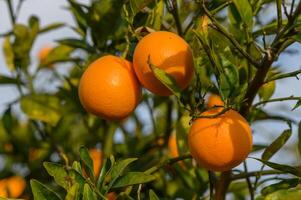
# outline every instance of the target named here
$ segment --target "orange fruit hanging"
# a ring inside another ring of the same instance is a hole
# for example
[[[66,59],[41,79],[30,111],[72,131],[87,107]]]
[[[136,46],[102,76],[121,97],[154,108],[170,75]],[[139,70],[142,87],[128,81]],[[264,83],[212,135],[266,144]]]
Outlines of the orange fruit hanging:
[[[138,43],[135,49],[133,59],[133,65],[138,78],[142,85],[147,89],[155,94],[162,96],[167,96],[172,94],[170,90],[166,87],[156,78],[148,64],[148,59],[150,59],[150,62],[157,67],[163,70],[172,77],[174,78],[178,85],[181,89],[185,89],[189,84],[193,77],[194,71],[194,65],[192,52],[189,46],[184,39],[177,35],[173,33],[164,31],[158,31],[150,33],[141,39]]]
[[[175,134],[171,134],[168,141],[168,151],[170,156],[174,158],[179,156],[178,148],[177,143],[176,135]]]
[[[237,111],[231,110],[214,118],[199,118],[194,121],[188,135],[188,143],[191,155],[196,160],[198,164],[211,171],[227,171],[238,165],[246,159],[252,148],[252,136],[251,129],[248,123]],[[216,108],[205,112],[201,115],[206,116],[211,116],[219,113],[222,109]]]
[[[26,186],[26,182],[22,177],[18,176],[14,176],[0,180],[0,197],[5,198],[18,198],[23,192]]]
[[[79,97],[82,105],[88,112],[108,120],[120,120],[125,118],[132,113],[138,104],[141,96],[141,87],[136,77],[131,63],[125,59],[109,55],[98,59],[88,66],[81,78],[79,85]]]
[[[210,108],[214,107],[215,106],[224,106],[224,102],[222,101],[221,97],[215,94],[211,94],[208,99],[207,107]]]
[[[38,58],[41,66],[45,65],[45,61],[47,57],[52,50],[53,48],[49,46],[45,46],[41,48],[38,53]],[[46,66],[48,67],[52,67],[53,65],[51,64],[49,65]]]
[[[95,174],[97,178],[98,176],[99,175],[102,164],[102,151],[99,150],[95,148],[94,149],[90,149],[89,152],[90,155],[93,161],[94,174]]]

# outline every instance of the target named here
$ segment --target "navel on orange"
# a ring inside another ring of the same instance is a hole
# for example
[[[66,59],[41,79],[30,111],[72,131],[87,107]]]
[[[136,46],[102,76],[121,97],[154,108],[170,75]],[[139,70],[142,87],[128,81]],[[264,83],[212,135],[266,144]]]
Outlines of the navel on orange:
[[[130,62],[124,59],[114,56],[108,55],[98,59],[88,66],[81,78],[79,85],[79,96],[81,103],[86,110],[91,113],[108,120],[120,120],[125,118],[133,112],[139,102],[141,95],[141,88]]]
[[[184,89],[188,86],[190,82],[193,77],[194,71],[194,65],[192,52],[189,46],[184,39],[177,35],[173,33],[164,31],[158,31],[150,33],[141,39],[138,43],[135,49],[133,59],[133,65],[138,78],[142,85],[147,89],[155,94],[163,96],[171,95],[171,91],[160,82],[154,75],[150,68],[148,63],[148,59],[150,59],[150,62],[157,67],[164,70],[168,74],[174,78],[180,88]]]
[[[227,171],[238,165],[246,159],[252,148],[252,136],[251,129],[247,121],[237,112],[233,110],[230,110],[214,118],[199,118],[194,121],[188,135],[188,143],[191,155],[197,162],[199,164],[205,168],[212,171]],[[213,109],[203,113],[202,116],[211,116],[219,113],[222,109]]]

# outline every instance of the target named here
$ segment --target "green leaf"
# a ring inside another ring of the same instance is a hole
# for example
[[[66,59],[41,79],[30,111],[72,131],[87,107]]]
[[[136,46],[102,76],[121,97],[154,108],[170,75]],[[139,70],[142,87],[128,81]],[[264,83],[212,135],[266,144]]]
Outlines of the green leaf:
[[[179,99],[180,99],[181,95],[181,91],[174,78],[172,77],[163,70],[157,67],[151,63],[151,58],[149,58],[148,62],[151,69],[157,79],[163,84]]]
[[[300,179],[298,178],[294,178],[292,179],[287,179],[274,184],[272,184],[263,188],[261,191],[261,194],[265,196],[273,192],[283,189],[287,189],[295,187],[300,183]]]
[[[296,176],[301,177],[301,168],[299,166],[295,167],[294,167],[287,165],[275,163],[271,162],[256,158],[252,158],[255,159],[272,168],[280,171],[283,172],[295,175]]]
[[[262,88],[260,88],[258,93],[260,98],[264,101],[266,101],[270,99],[274,93],[276,87],[276,83],[275,81],[271,81],[267,83],[265,83],[265,84],[260,87]]]
[[[249,27],[249,30],[252,30],[253,24],[253,17],[252,8],[248,0],[233,0],[233,2],[239,13],[241,18],[245,24]]]
[[[33,15],[33,17],[32,15],[29,19],[29,26],[31,30],[30,29],[31,40],[34,41],[38,33],[40,28],[38,27],[40,26],[39,19],[38,17]]]
[[[73,169],[79,173],[83,172],[82,171],[82,169],[80,163],[78,161],[74,161],[72,164],[72,169]]]
[[[105,178],[105,177],[107,173],[111,168],[111,166],[115,165],[114,164],[114,160],[112,163],[109,158],[106,158],[103,163],[102,166],[97,182],[97,188],[100,189],[102,188]]]
[[[61,186],[66,190],[68,191],[72,184],[72,182],[69,177],[68,174],[68,173],[65,169],[63,165],[58,164],[49,162],[44,162],[43,164],[49,175],[50,175],[55,178],[54,179],[57,184]]]
[[[4,41],[3,42],[3,52],[8,69],[13,70],[15,69],[14,60],[14,52],[10,41],[10,37],[5,37]]]
[[[95,194],[87,183],[84,185],[83,200],[97,200],[96,196]]]
[[[155,193],[153,190],[149,190],[149,200],[159,200],[159,198]]]
[[[75,185],[74,183],[70,189],[68,189],[67,194],[65,198],[65,200],[78,200],[79,198],[79,184],[75,183]]]
[[[21,108],[24,113],[27,114],[30,119],[38,120],[54,125],[58,122],[61,116],[59,110],[61,108],[59,100],[56,96],[44,95],[28,95],[30,96],[26,96],[22,97],[20,102],[21,104]]]
[[[68,0],[70,7],[69,8],[73,15],[76,21],[76,22],[82,31],[83,32],[85,33],[88,25],[87,19],[88,21],[88,16],[84,8],[79,4],[73,0]]]
[[[63,23],[53,23],[51,24],[50,24],[44,27],[39,30],[39,34],[45,33],[51,31],[62,27],[66,25]]]
[[[294,110],[301,106],[301,99],[299,100],[298,100],[294,107],[291,109]]]
[[[32,179],[30,182],[31,187],[34,199],[37,200],[61,200],[61,198],[53,191],[46,186],[36,180]]]
[[[141,184],[145,183],[150,182],[156,179],[156,176],[148,174],[146,174],[143,172],[128,172],[116,180],[112,187],[114,188],[118,188],[132,185]]]
[[[2,117],[2,123],[4,128],[6,132],[6,133],[10,134],[12,133],[12,129],[14,125],[14,123],[13,118],[11,112],[11,107],[9,107],[4,113]]]
[[[225,61],[224,59],[223,66],[224,66],[223,71],[224,72],[219,75],[220,82],[219,80],[220,93],[223,99],[225,99],[231,96],[239,87],[239,74],[236,66],[235,66],[227,60]]]
[[[95,178],[93,165],[93,161],[89,154],[89,152],[87,148],[83,146],[82,146],[79,151],[80,155],[80,158],[84,165],[86,170],[87,170],[87,172],[92,179],[93,181]]]
[[[121,175],[124,171],[128,165],[137,160],[137,158],[129,158],[127,159],[126,159],[115,162],[114,166],[112,167],[110,175],[111,175],[111,180],[109,185],[108,190],[113,186],[115,182]]]
[[[163,0],[161,0],[157,2],[156,7],[152,10],[150,15],[148,16],[147,25],[155,30],[160,30],[162,23],[164,8],[164,4]]]
[[[286,190],[288,189],[280,190],[279,190],[268,195],[263,199],[266,200],[300,200],[301,198],[301,189],[297,188],[296,189],[292,189]]]
[[[290,137],[292,133],[290,129],[283,131],[283,133],[272,142],[265,150],[262,155],[262,159],[265,160],[269,160],[276,152],[282,148],[282,147]]]
[[[69,38],[67,39],[58,40],[59,43],[63,45],[64,45],[74,48],[78,48],[83,49],[91,53],[96,53],[96,49],[91,46],[86,42],[82,40],[79,39]]]
[[[62,62],[70,60],[70,55],[71,53],[74,49],[71,47],[64,45],[59,45],[51,50],[45,59],[44,59],[42,64],[46,66],[59,62]]]

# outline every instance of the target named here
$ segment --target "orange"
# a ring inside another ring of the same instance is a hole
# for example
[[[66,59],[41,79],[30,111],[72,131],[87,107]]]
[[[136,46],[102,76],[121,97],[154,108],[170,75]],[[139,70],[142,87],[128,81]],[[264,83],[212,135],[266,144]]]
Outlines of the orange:
[[[40,65],[44,65],[45,63],[45,61],[47,57],[53,48],[49,46],[43,46],[45,47],[41,48],[38,54],[39,62],[40,60]],[[48,65],[48,67],[50,67],[53,65]]]
[[[171,134],[169,138],[168,145],[168,149],[170,156],[174,158],[174,157],[178,157],[179,155],[178,149],[176,136],[175,134]]]
[[[99,150],[94,148],[94,149],[89,150],[89,153],[93,161],[94,174],[97,176],[99,175],[102,163],[102,152]]]
[[[198,164],[211,171],[227,171],[238,165],[246,159],[252,148],[252,136],[251,129],[248,123],[237,111],[231,110],[214,118],[199,118],[194,121],[188,135],[188,143],[191,155],[196,160]],[[201,115],[206,116],[214,115],[221,111],[221,109],[216,108],[205,112]]]
[[[84,72],[80,80],[79,87],[79,96],[81,103],[86,110],[91,113],[108,120],[120,120],[125,118],[133,112],[139,102],[141,95],[141,88],[133,70],[131,63],[125,59],[110,55],[104,56],[96,60],[91,64],[88,67]]]
[[[117,194],[115,192],[111,192],[107,194],[106,197],[108,200],[116,200],[117,198]]]
[[[172,77],[174,78],[178,85],[181,89],[185,89],[189,84],[193,77],[194,71],[194,65],[192,52],[188,44],[179,36],[173,33],[164,31],[159,31],[150,33],[141,39],[138,43],[135,49],[133,59],[133,65],[137,76],[142,85],[147,89],[155,94],[162,96],[167,96],[172,94],[170,90],[166,87],[156,78],[148,64],[148,59],[150,58],[151,63],[157,67],[163,70]]]
[[[224,103],[220,97],[221,96],[219,96],[215,94],[211,94],[208,99],[207,107],[210,108],[214,107],[215,106],[224,106]]]
[[[8,178],[0,180],[0,197],[5,198],[18,198],[23,192],[26,186],[26,182],[22,177],[18,176],[13,176]]]

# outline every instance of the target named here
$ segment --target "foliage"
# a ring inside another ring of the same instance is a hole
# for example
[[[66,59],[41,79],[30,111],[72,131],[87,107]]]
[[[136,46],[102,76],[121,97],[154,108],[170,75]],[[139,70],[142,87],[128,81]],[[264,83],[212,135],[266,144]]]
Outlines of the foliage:
[[[38,17],[32,15],[25,24],[18,23],[18,12],[14,8],[11,0],[6,0],[9,10],[12,28],[9,32],[0,34],[3,39],[3,51],[7,67],[10,71],[9,75],[0,74],[0,86],[10,85],[17,88],[18,96],[16,100],[9,103],[0,120],[0,152],[4,165],[0,172],[0,177],[8,177],[14,174],[22,174],[28,182],[23,198],[76,200],[83,199],[106,199],[109,192],[115,192],[119,199],[207,199],[215,194],[215,199],[224,199],[226,193],[231,194],[237,199],[296,199],[301,199],[300,179],[301,175],[300,166],[291,166],[270,161],[273,155],[279,151],[293,133],[292,126],[297,121],[281,115],[272,115],[264,109],[268,103],[283,101],[296,101],[293,111],[301,105],[301,97],[290,97],[272,98],[280,79],[297,77],[301,71],[284,72],[276,65],[276,61],[292,44],[301,42],[301,1],[223,0],[130,0],[126,1],[96,0],[83,5],[75,0],[68,0],[68,10],[76,22],[74,27],[59,22],[42,27]],[[105,121],[86,112],[80,104],[77,93],[78,82],[86,66],[98,57],[108,54],[118,55],[131,60],[136,43],[151,29],[158,30],[165,30],[177,33],[189,43],[194,54],[196,74],[193,81],[186,90],[180,91],[172,78],[152,64],[151,69],[157,78],[175,94],[168,97],[158,97],[145,90],[138,110],[126,119],[119,122]],[[245,162],[245,171],[234,170],[222,173],[208,172],[191,160],[187,146],[187,137],[190,120],[199,116],[206,108],[204,96],[209,93],[218,93],[225,103],[225,109],[233,108],[239,111],[250,123],[266,120],[276,120],[280,123],[288,123],[288,128],[270,144],[255,144],[253,151],[264,150],[260,159],[254,158],[263,164],[261,170],[248,172]],[[71,28],[78,36],[58,39],[54,49],[50,52],[45,61],[49,68],[43,65],[33,66],[31,52],[37,38],[62,27]],[[100,175],[94,173],[93,162],[87,150],[93,148],[101,148],[104,154]],[[180,156],[172,159],[167,151],[168,138],[172,132],[176,132]],[[299,122],[298,145],[300,153],[301,124]],[[68,64],[67,75],[58,70]],[[18,1],[17,9],[21,9],[22,4],[27,1]],[[45,74],[51,75],[51,80],[45,80]],[[116,134],[122,134],[122,139],[116,140]],[[266,15],[271,15],[271,22],[265,19]],[[49,89],[53,83],[57,83],[55,89]],[[253,103],[258,94],[259,102]],[[270,8],[276,12],[267,14]]]

